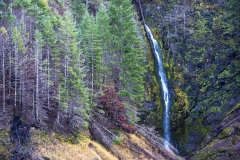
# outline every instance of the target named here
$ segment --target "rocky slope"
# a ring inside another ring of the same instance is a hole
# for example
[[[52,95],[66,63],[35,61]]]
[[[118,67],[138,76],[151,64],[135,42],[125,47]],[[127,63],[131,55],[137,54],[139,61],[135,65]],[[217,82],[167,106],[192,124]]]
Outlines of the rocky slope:
[[[211,139],[209,139],[207,144],[202,147],[196,152],[195,152],[188,157],[188,158],[193,159],[200,159],[198,160],[210,159],[214,160],[239,159],[240,157],[240,128],[240,116],[239,118],[240,111],[239,104],[238,107],[231,111],[224,119],[220,124],[217,134],[215,131],[215,137]]]

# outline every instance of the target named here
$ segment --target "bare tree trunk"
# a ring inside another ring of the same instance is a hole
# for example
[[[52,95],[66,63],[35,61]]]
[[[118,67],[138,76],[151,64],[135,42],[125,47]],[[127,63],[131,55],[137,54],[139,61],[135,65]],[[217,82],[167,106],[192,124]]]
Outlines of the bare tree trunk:
[[[68,88],[67,84],[68,72],[69,60],[68,62],[69,56],[69,48],[67,48],[71,46],[67,46],[66,50],[65,63],[64,61],[65,64],[64,69],[65,67],[64,80],[64,89],[66,90],[67,96],[65,94],[64,101],[66,103],[68,99]],[[66,42],[68,45],[69,43],[68,36]],[[67,108],[66,111],[67,113]]]
[[[92,44],[91,55],[91,60],[92,66],[91,67],[92,71],[90,72],[92,73],[91,77],[92,75],[91,80],[91,88],[92,92],[91,99],[91,105],[93,101],[93,93],[94,79],[94,55],[93,50],[93,46]],[[93,34],[92,36],[92,43],[93,41]]]
[[[12,53],[11,55],[12,51],[12,47],[11,46],[11,51],[9,53],[9,81],[8,90],[8,94],[9,96],[11,91],[11,87],[12,73]]]
[[[186,18],[186,14],[185,11],[186,13],[185,7],[184,5],[184,40],[185,38],[185,28]]]
[[[4,113],[6,108],[5,105],[5,100],[6,96],[5,89],[5,48],[3,43],[3,46],[2,57],[3,55],[2,60],[2,72],[3,86],[3,111]]]
[[[36,107],[36,111],[35,116],[36,114],[36,119],[38,122],[39,116],[38,117],[39,107],[39,72],[38,74],[39,67],[38,69],[39,63],[39,56],[38,52],[39,54],[38,46],[36,46],[36,50],[37,48],[36,53],[35,61],[36,71],[36,94],[35,92],[36,98],[35,97],[36,101],[35,99]]]
[[[15,43],[15,56],[14,60],[15,58],[14,63],[14,76],[15,74],[14,81],[14,104],[15,110],[16,112],[17,102],[17,73],[18,75],[17,69],[18,63],[17,65],[18,56],[18,52],[17,54],[18,50],[17,47],[17,43]]]
[[[24,87],[24,83],[25,81],[23,80],[27,80],[24,77],[25,74],[24,71],[27,71],[25,67],[26,65],[27,60],[27,56],[24,55],[27,53],[23,54],[22,55],[22,59],[20,69],[20,87],[19,91],[20,99],[19,98],[20,102],[20,107],[21,107],[20,111],[22,114],[24,103],[25,103],[23,99],[22,95],[25,95],[24,90],[25,92]],[[23,9],[22,12],[22,18],[21,18],[23,23],[25,24],[21,26],[21,35],[25,35],[26,34],[26,30],[25,25],[26,24],[25,19],[25,14]],[[25,36],[22,36],[23,44],[25,40]]]
[[[178,35],[177,34],[177,10],[175,10],[174,22],[175,26],[174,29],[175,27],[175,31],[174,36]]]
[[[47,53],[47,88],[48,86],[47,93],[47,105],[49,109],[50,102],[49,101],[50,97],[49,99],[50,94],[49,96],[49,92],[50,84],[49,86],[50,80],[50,66],[49,68],[50,61],[50,57],[49,53],[50,55],[49,51],[50,53],[49,48],[48,46]]]
[[[61,101],[60,89],[60,85],[58,88],[58,93],[59,91],[58,95],[59,93],[58,100],[58,113],[55,121],[55,125],[58,124],[60,124],[60,115]]]
[[[36,105],[35,104],[35,98],[33,93],[32,98],[32,106]],[[33,107],[32,111],[32,115],[35,115],[35,119],[36,117],[35,113],[37,113],[35,111],[36,107]]]

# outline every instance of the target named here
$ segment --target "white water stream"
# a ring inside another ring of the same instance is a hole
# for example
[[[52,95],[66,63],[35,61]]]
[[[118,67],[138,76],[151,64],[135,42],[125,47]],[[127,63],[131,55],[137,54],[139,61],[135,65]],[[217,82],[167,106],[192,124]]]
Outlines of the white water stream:
[[[154,39],[152,34],[151,31],[145,23],[145,29],[147,33],[148,38],[150,42],[152,50],[156,59],[158,68],[157,71],[158,71],[158,75],[161,80],[161,85],[163,94],[165,109],[164,108],[163,122],[164,134],[164,138],[167,142],[163,145],[168,149],[169,149],[169,145],[170,141],[171,141],[170,127],[170,119],[169,115],[170,105],[170,94],[168,84],[168,80],[166,76],[165,69],[164,71],[162,56],[160,48],[158,42]],[[169,143],[167,143],[168,141]]]

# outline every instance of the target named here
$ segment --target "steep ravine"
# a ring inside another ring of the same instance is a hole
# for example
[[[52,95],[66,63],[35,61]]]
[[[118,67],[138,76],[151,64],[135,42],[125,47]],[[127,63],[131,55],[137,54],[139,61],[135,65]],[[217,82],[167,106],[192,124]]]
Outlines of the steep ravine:
[[[240,51],[239,47],[240,41],[239,8],[240,4],[239,0],[212,0],[208,1],[198,0],[143,0],[142,3],[145,20],[159,44],[162,51],[164,66],[169,83],[172,91],[173,101],[170,112],[172,143],[186,159],[221,159],[240,159],[240,95]],[[127,125],[127,129],[132,133],[126,133],[113,119],[104,117],[106,121],[93,114],[92,118],[101,123],[101,127],[95,127],[95,131],[101,129],[103,130],[96,133],[96,137],[90,134],[91,127],[87,130],[87,125],[82,121],[81,116],[72,116],[58,111],[59,104],[54,100],[46,102],[48,94],[56,94],[55,89],[46,89],[49,82],[46,75],[42,75],[48,83],[42,83],[42,99],[45,99],[41,114],[41,124],[36,123],[34,109],[34,94],[36,83],[32,76],[39,70],[33,66],[39,62],[32,62],[36,47],[35,28],[43,29],[38,26],[43,21],[35,22],[38,18],[48,19],[52,23],[45,23],[46,27],[53,29],[54,35],[58,35],[61,16],[70,6],[69,0],[63,1],[56,0],[52,1],[42,0],[17,0],[18,6],[11,5],[11,1],[4,0],[0,2],[0,31],[1,51],[6,54],[1,55],[1,72],[6,78],[2,77],[0,88],[1,92],[0,100],[3,107],[0,113],[0,159],[9,159],[18,143],[10,143],[9,135],[10,123],[16,112],[24,122],[32,126],[30,130],[32,141],[28,149],[32,154],[30,159],[80,159],[181,159],[163,147],[164,141],[155,134],[164,135],[163,116],[164,112],[159,80],[156,76],[156,69],[154,65],[154,58],[151,52],[151,48],[144,42],[143,49],[148,51],[149,72],[146,77],[146,99],[143,106],[138,106],[140,122],[149,127],[143,127]],[[30,86],[28,90],[19,90],[19,96],[15,98],[19,103],[14,110],[14,88],[18,87],[10,77],[14,77],[11,69],[12,61],[18,60],[10,58],[13,51],[17,52],[16,41],[17,37],[22,58],[18,63],[24,67],[19,73],[25,72],[29,78],[25,86]],[[99,0],[91,0],[89,8],[90,12],[95,14]],[[105,137],[112,148],[110,149],[96,142]],[[18,21],[15,26],[20,27],[20,36],[16,29],[16,34],[13,38],[14,19]],[[36,17],[28,15],[24,7],[33,5],[30,10]],[[49,47],[45,46],[42,50],[46,60]],[[6,88],[5,80],[9,80],[9,90],[5,92]],[[27,105],[22,105],[22,99],[25,99]],[[143,27],[137,27],[142,29],[142,34],[146,36]],[[8,66],[4,66],[6,57]],[[137,0],[135,0],[136,8],[138,8]],[[51,19],[44,14],[51,15]],[[126,118],[123,113],[122,120]],[[78,125],[71,126],[74,122]],[[27,48],[27,54],[23,54]],[[26,148],[23,147],[24,153]],[[109,136],[111,134],[114,139]]]
[[[235,123],[239,123],[239,119],[235,115],[233,110],[239,108],[240,94],[240,70],[238,66],[240,65],[239,49],[240,37],[240,24],[239,1],[235,0],[227,1],[210,1],[208,2],[199,0],[189,1],[185,0],[181,1],[159,0],[146,0],[141,2],[146,23],[150,27],[162,48],[164,65],[166,69],[168,78],[174,91],[173,105],[171,111],[171,120],[173,143],[179,150],[181,155],[187,156],[191,153],[197,153],[195,159],[199,154],[195,151],[206,146],[218,143],[217,138],[220,135],[225,133],[225,129],[231,125],[234,129],[227,133],[228,137],[237,141],[239,134],[239,125],[233,125],[228,117],[236,117]],[[162,122],[163,108],[159,100],[157,90],[157,85],[154,89],[154,72],[152,72],[152,77],[149,82],[149,92],[153,94],[146,104],[150,104],[154,101],[159,114],[157,115],[151,111],[144,111],[147,116],[143,122],[149,124],[152,119],[157,119]],[[225,156],[224,159],[231,159],[239,156],[238,147],[238,143],[233,143],[229,145],[223,143],[224,150],[220,153],[230,153],[235,156]],[[154,122],[158,130],[162,133],[162,124]],[[208,152],[216,156],[211,159],[221,157],[218,152],[214,152]],[[229,125],[223,127],[222,123],[229,123]],[[150,67],[154,61],[150,58]]]

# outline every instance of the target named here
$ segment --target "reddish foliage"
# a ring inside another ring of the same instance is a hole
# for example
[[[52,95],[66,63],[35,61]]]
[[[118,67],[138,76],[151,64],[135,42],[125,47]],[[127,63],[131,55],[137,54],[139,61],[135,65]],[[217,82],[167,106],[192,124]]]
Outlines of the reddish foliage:
[[[126,132],[133,133],[136,131],[136,127],[128,124],[122,124],[122,127]]]
[[[117,96],[117,92],[114,86],[110,85],[107,86],[109,87],[105,87],[103,88],[103,92],[104,94],[99,97],[100,103],[101,104],[104,106],[105,113],[109,116],[110,119],[116,122],[126,131],[132,133],[135,131],[135,126],[132,126],[128,124],[128,119],[126,115],[126,110],[123,103],[120,101],[119,100]]]
[[[58,14],[62,16],[64,13],[65,12],[61,9],[59,9],[58,12]]]
[[[120,114],[118,117],[117,122],[121,123],[119,124],[126,123],[127,123],[127,119],[125,115]]]

